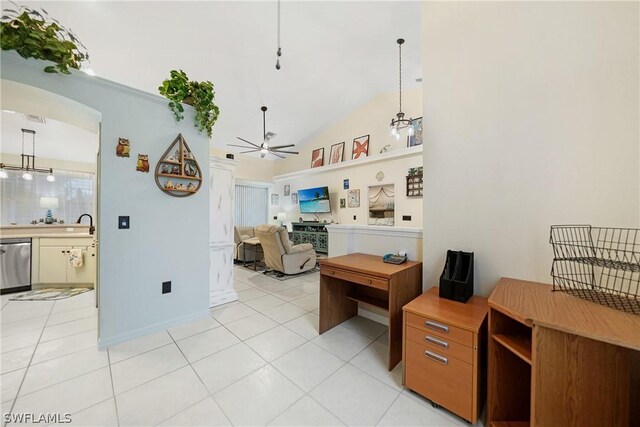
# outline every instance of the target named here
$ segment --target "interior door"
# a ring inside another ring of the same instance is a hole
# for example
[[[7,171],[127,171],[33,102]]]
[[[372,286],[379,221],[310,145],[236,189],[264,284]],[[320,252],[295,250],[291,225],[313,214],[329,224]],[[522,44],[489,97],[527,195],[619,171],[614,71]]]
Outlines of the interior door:
[[[68,255],[69,247],[62,247],[53,246],[49,247],[40,247],[39,274],[39,283],[67,283],[67,275]]]

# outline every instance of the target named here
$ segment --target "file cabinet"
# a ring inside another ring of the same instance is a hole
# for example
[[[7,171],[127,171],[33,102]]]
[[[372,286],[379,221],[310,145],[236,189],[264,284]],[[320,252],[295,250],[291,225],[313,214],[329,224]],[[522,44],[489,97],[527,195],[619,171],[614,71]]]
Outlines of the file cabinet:
[[[408,388],[432,401],[434,405],[441,406],[470,422],[475,423],[481,411],[485,400],[486,380],[486,351],[488,306],[486,297],[473,296],[466,304],[438,297],[438,290],[435,286],[403,307],[403,384]]]

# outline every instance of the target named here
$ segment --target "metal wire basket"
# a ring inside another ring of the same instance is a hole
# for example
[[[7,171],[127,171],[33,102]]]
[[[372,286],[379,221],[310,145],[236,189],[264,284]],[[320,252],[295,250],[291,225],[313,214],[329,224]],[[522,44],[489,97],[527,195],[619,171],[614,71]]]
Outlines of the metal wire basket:
[[[589,225],[551,225],[550,240],[554,253],[554,258],[551,273],[554,291],[562,291],[580,298],[633,314],[640,315],[640,229],[593,227]]]

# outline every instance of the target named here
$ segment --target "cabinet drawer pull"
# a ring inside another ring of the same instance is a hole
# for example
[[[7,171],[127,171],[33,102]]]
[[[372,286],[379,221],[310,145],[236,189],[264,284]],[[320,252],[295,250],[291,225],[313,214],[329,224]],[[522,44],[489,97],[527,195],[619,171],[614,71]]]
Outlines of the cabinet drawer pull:
[[[369,279],[368,282],[368,284],[372,284],[372,280]]]
[[[445,357],[441,356],[436,353],[426,350],[425,352],[425,356],[431,359],[443,364],[443,365],[447,365],[449,360]]]
[[[425,321],[425,327],[436,330],[441,332],[448,333],[449,331],[449,327],[445,325],[433,321],[427,320],[429,321]]]
[[[335,271],[331,271],[331,275],[335,275]]]
[[[447,341],[441,340],[429,335],[425,336],[425,338],[426,343],[427,342],[443,348],[444,349],[449,349],[449,345]]]

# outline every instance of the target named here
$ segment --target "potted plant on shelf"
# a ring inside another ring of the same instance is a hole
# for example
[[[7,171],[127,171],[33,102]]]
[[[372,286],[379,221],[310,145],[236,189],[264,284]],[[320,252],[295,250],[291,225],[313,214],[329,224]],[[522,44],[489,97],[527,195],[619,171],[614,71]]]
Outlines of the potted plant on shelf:
[[[0,23],[0,44],[2,50],[15,50],[22,58],[32,58],[51,61],[56,64],[44,67],[44,72],[71,74],[70,69],[80,69],[83,62],[88,61],[89,57],[85,47],[71,31],[60,25],[58,21],[50,17],[44,9],[40,11],[26,7],[17,7],[13,9],[4,9]]]
[[[181,70],[171,70],[169,79],[165,80],[159,88],[159,93],[169,99],[169,106],[177,121],[184,119],[184,108],[182,104],[192,105],[195,110],[195,126],[201,131],[207,131],[208,136],[212,137],[212,128],[216,121],[219,115],[219,109],[214,102],[215,93],[213,84],[209,81],[198,82],[189,80],[186,74]]]

